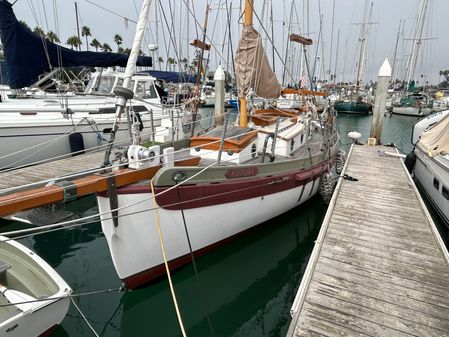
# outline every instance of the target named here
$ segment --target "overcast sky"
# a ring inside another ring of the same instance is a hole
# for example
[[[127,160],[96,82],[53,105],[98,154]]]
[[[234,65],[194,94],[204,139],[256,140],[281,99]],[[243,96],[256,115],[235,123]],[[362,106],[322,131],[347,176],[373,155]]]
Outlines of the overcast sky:
[[[314,40],[314,45],[309,48],[309,65],[316,75],[323,77],[336,71],[337,79],[347,81],[354,80],[359,47],[359,36],[364,10],[365,1],[359,0],[309,0],[310,6],[308,13],[309,21],[308,29],[304,24],[307,16],[304,10],[304,0],[296,0],[293,8],[290,0],[272,0],[273,5],[275,58],[278,77],[282,77],[281,58],[285,60],[285,44],[289,23],[293,24],[291,31],[307,35]],[[368,38],[368,47],[366,61],[365,82],[376,79],[378,70],[384,59],[388,58],[392,65],[400,19],[405,23],[400,33],[396,65],[397,78],[405,78],[405,61],[410,53],[415,24],[422,0],[372,0],[374,4]],[[166,24],[172,25],[170,9],[175,16],[174,24],[175,38],[182,57],[192,58],[194,48],[188,46],[188,42],[197,37],[196,21],[203,26],[207,0],[160,0],[164,8],[163,14],[159,10],[156,25],[155,6],[151,7],[150,31],[147,35],[145,45],[155,43],[159,45],[158,53],[165,61],[167,56],[176,57],[170,40]],[[130,47],[135,26],[130,20],[135,20],[142,4],[142,0],[77,0],[80,25],[90,27],[92,36],[116,49],[113,38],[115,34],[120,34],[124,39],[123,47]],[[449,18],[449,0],[430,0],[426,26],[422,37],[430,39],[422,41],[420,58],[417,63],[415,79],[436,84],[439,80],[439,71],[449,69]],[[35,0],[18,0],[14,7],[15,13],[19,20],[27,22],[30,27],[40,26],[46,31],[51,30],[57,32],[64,44],[70,35],[76,35],[75,1]],[[209,17],[208,36],[214,43],[215,49],[210,56],[212,69],[220,62],[225,66],[226,61],[230,60],[230,48],[226,23],[225,0],[211,2],[212,11]],[[239,27],[238,23],[240,0],[227,0],[233,7],[232,35],[234,52],[236,47]],[[299,74],[298,50],[290,50],[290,62],[287,66]],[[255,26],[264,37],[264,31],[259,26],[258,18],[262,20],[262,0],[255,0],[256,13]],[[187,17],[187,2],[197,18]],[[335,1],[334,25],[332,25],[333,2]],[[271,33],[271,26],[265,22],[266,31]],[[271,61],[272,47],[266,48]],[[142,48],[146,54],[150,54],[147,48]],[[321,35],[319,20],[322,16]],[[155,41],[157,32],[160,41]],[[130,19],[126,25],[124,17]],[[323,37],[318,44],[318,36]],[[265,0],[269,6],[271,0]]]

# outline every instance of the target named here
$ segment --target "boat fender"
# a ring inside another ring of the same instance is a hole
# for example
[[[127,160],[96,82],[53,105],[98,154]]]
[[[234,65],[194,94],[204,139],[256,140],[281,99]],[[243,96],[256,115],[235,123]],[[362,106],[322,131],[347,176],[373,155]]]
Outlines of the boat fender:
[[[69,142],[72,155],[73,156],[79,155],[84,153],[85,146],[84,145],[83,135],[82,134],[78,132],[74,132],[69,135]]]
[[[406,157],[404,163],[409,173],[411,173],[415,164],[416,160],[416,155],[414,151],[411,151]]]
[[[321,178],[319,188],[319,192],[326,203],[329,203],[332,197],[336,182],[336,180],[332,174],[333,173],[327,172],[321,176]]]
[[[346,160],[346,153],[344,150],[340,150],[337,152],[336,165],[336,172],[339,176],[343,170]]]
[[[142,131],[144,129],[144,125],[140,114],[137,112],[135,112],[135,116],[137,120],[137,121],[139,124],[139,131]]]

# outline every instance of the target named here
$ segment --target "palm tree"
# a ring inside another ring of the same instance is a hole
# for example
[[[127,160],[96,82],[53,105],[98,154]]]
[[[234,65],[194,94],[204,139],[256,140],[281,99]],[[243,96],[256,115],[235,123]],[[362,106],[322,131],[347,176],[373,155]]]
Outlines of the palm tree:
[[[114,37],[114,41],[117,45],[117,48],[118,50],[123,41],[122,37],[118,34],[115,34]]]
[[[81,34],[84,38],[85,36],[86,44],[86,50],[89,50],[88,47],[89,46],[88,39],[89,36],[93,36],[91,34],[90,28],[87,26],[83,26],[81,29]]]
[[[35,27],[33,30],[34,33],[42,37],[46,37],[44,36],[46,35],[42,28],[39,27]]]
[[[31,30],[31,29],[26,22],[25,22],[21,20],[19,20],[19,23],[23,26],[29,30]]]
[[[71,46],[71,49],[78,48],[82,43],[78,36],[72,36],[68,38],[66,44]]]
[[[175,65],[175,59],[171,57],[168,57],[167,59],[167,63],[169,66],[169,70],[172,71],[172,67],[174,63]]]
[[[129,48],[125,48],[123,51],[124,54],[130,55],[131,51],[131,49]]]
[[[187,67],[188,59],[186,58],[182,58],[180,61],[180,62],[183,66],[181,70],[184,71],[188,70],[187,69]]]
[[[90,46],[92,46],[98,53],[98,48],[102,47],[101,46],[101,43],[95,38],[91,41]]]
[[[58,36],[53,31],[49,31],[46,35],[46,38],[52,42],[55,43],[59,43],[61,42]]]
[[[104,52],[111,52],[112,50],[112,49],[109,44],[105,43],[100,47]]]
[[[159,66],[159,70],[161,70],[161,63],[164,63],[164,61],[162,57],[160,55],[157,59]]]
[[[119,53],[123,54],[124,52],[124,48],[122,47],[118,47],[118,53]]]

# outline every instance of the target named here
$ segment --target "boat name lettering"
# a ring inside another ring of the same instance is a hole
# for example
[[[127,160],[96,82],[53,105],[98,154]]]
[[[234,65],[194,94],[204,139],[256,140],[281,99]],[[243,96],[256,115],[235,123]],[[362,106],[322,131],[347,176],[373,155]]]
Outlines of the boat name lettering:
[[[230,179],[235,178],[252,176],[256,175],[258,173],[258,169],[255,167],[251,167],[249,168],[243,168],[231,169],[227,170],[225,174],[226,178]]]

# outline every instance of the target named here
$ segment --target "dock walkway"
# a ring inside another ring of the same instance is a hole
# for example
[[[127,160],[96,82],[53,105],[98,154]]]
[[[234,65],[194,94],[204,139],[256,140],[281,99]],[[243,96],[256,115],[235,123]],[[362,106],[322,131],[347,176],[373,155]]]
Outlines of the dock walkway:
[[[358,180],[340,179],[325,218],[292,309],[293,317],[287,337],[303,336],[449,336],[449,255],[401,159],[382,155],[383,151],[396,152],[391,148],[353,145],[343,173]]]
[[[78,175],[79,178],[83,172],[89,172],[97,170],[100,168],[104,157],[104,151],[99,151],[97,152],[91,152],[79,155],[74,157],[70,157],[40,164],[3,172],[0,171],[0,195],[7,194],[10,190],[18,191],[25,188],[24,186],[36,185],[35,187],[43,186],[50,181],[57,179],[59,180],[65,176]]]

